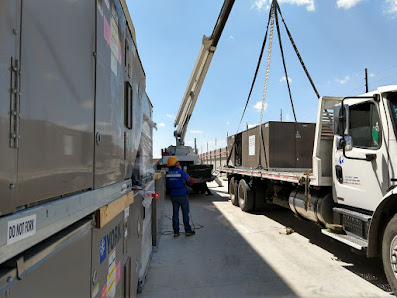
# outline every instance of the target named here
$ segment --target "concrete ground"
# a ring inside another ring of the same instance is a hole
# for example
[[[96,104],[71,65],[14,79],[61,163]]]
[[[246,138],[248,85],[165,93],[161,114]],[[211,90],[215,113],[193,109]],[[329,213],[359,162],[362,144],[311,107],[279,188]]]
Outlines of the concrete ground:
[[[189,194],[192,217],[196,230],[196,236],[173,238],[172,225],[172,204],[167,198],[165,208],[162,234],[157,252],[154,251],[142,294],[138,294],[138,298],[149,297],[264,297],[268,296],[299,297],[392,297],[379,260],[368,259],[363,255],[353,253],[349,247],[322,234],[319,227],[313,223],[295,218],[290,210],[281,208],[263,213],[246,213],[230,203],[227,191],[227,181],[223,181],[224,186],[220,187],[213,181],[209,186],[214,195],[210,196],[194,194]],[[286,233],[287,227],[293,228],[293,233]]]

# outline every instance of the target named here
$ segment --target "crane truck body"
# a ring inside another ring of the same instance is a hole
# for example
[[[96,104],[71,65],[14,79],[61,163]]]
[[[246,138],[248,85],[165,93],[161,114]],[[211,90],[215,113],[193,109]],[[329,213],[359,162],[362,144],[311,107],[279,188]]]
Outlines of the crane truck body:
[[[241,146],[253,146],[251,153],[269,151],[272,145],[272,138],[267,138],[267,143],[255,138],[254,132],[246,131],[246,138],[237,135],[231,136],[228,143],[229,149],[234,151],[231,163],[219,170],[226,173],[228,177],[231,202],[247,212],[275,204],[291,209],[298,217],[316,222],[323,227],[323,233],[358,250],[365,251],[368,257],[381,257],[387,278],[394,292],[397,293],[397,202],[396,175],[397,157],[396,153],[397,119],[397,86],[387,86],[356,97],[320,97],[313,139],[307,143],[314,145],[304,155],[312,157],[312,163],[305,168],[286,168],[270,163],[269,152],[259,154],[256,165],[247,166],[249,154],[242,155],[236,140],[251,142]],[[273,151],[281,151],[295,146],[295,141],[282,140]],[[301,138],[301,133],[297,129],[294,133],[296,139]],[[293,148],[292,158],[300,159]]]

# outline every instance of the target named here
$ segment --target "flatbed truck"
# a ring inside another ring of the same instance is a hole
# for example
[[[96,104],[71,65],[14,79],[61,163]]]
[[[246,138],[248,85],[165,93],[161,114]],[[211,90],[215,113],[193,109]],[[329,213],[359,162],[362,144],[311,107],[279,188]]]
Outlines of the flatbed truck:
[[[397,293],[397,179],[396,175],[397,159],[397,86],[385,86],[368,93],[352,97],[320,97],[315,127],[312,150],[307,151],[306,156],[311,156],[311,166],[302,169],[274,167],[267,160],[255,166],[248,166],[240,160],[234,159],[231,163],[218,169],[228,175],[230,202],[247,212],[257,209],[265,209],[273,204],[291,209],[298,217],[318,223],[322,228],[322,233],[365,253],[369,257],[381,257],[386,276],[394,293]],[[271,145],[272,139],[268,137],[267,146],[263,146],[266,142],[254,141],[253,133],[247,132],[247,137],[242,139],[251,144],[242,144],[243,148],[251,145],[263,151]],[[286,141],[275,151],[292,146],[290,142]],[[229,150],[238,150],[237,146],[229,141]],[[296,130],[296,139],[301,134]]]

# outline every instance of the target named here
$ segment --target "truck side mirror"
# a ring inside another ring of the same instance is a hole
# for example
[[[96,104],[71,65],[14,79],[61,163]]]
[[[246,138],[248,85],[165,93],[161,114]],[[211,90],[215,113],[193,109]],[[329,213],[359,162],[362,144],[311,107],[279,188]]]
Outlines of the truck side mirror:
[[[337,149],[345,149],[345,151],[351,151],[353,148],[353,141],[351,136],[349,136],[345,135],[344,138],[340,138],[339,143],[338,141]]]
[[[334,113],[333,126],[334,134],[341,136],[345,134],[346,134],[346,129],[348,121],[348,114],[349,116],[348,109],[349,109],[347,105],[344,105],[344,109],[342,109],[342,106],[343,105],[339,104],[334,106]]]
[[[351,151],[353,148],[353,140],[351,136],[345,136],[345,150],[347,151]]]

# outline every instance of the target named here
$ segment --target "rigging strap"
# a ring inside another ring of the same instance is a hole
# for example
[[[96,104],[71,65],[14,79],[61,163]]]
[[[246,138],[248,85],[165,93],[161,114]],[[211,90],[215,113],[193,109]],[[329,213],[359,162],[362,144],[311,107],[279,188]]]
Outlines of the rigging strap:
[[[269,16],[267,26],[265,35],[261,49],[257,65],[255,73],[251,86],[249,93],[243,112],[239,125],[237,129],[237,133],[241,124],[242,121],[247,107],[254,87],[259,69],[261,62],[264,50],[266,44],[268,31],[270,22],[270,18],[272,11],[271,9],[269,12]]]
[[[290,40],[292,45],[301,64],[312,86],[312,87],[318,98],[320,98],[320,96],[310,75],[305,65],[297,48],[290,32],[282,15],[281,10],[278,4],[277,5],[277,10],[278,10],[281,17],[281,19],[284,24],[285,28]]]
[[[285,60],[282,43],[279,25],[277,12],[275,15],[276,20],[276,24],[279,42],[282,59],[285,75],[287,85],[290,99],[292,109],[294,117],[295,122],[297,122],[297,120],[293,102],[292,97],[289,81],[289,79],[285,62]],[[278,7],[277,1],[275,5]]]

